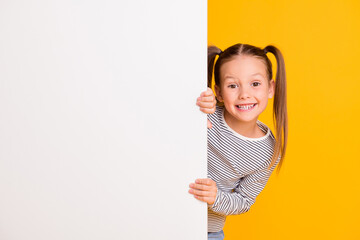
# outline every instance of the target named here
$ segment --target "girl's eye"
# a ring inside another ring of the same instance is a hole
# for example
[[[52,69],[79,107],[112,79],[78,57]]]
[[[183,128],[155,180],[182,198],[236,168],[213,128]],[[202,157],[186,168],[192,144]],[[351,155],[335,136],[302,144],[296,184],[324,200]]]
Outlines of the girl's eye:
[[[255,87],[260,85],[260,82],[254,82],[253,81],[252,86],[256,86]]]
[[[238,86],[235,84],[231,84],[227,86],[230,88],[236,88]]]

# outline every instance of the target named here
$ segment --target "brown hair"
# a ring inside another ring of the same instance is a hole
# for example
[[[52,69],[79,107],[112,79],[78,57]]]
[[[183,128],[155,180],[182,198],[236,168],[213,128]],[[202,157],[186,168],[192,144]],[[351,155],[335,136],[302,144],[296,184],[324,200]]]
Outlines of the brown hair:
[[[276,139],[274,151],[269,169],[274,165],[279,157],[280,159],[278,169],[278,173],[283,163],[287,144],[288,128],[286,82],[286,76],[284,59],[279,49],[272,45],[268,45],[263,49],[247,44],[236,44],[222,51],[215,46],[208,46],[208,87],[212,88],[212,74],[214,70],[215,85],[220,86],[220,69],[223,64],[231,60],[236,56],[243,55],[256,57],[264,62],[266,66],[267,76],[270,82],[273,76],[271,62],[265,53],[270,52],[275,56],[277,63],[277,69],[275,83],[275,91],[273,105],[273,119],[276,131]],[[218,54],[219,56],[215,64],[215,59]]]

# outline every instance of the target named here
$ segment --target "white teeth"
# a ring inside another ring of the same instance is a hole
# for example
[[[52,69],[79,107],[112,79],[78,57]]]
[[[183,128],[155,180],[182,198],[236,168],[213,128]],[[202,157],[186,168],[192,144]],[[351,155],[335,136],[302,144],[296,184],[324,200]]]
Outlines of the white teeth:
[[[252,108],[256,105],[254,104],[250,105],[246,105],[240,106],[241,105],[236,106],[240,109],[245,110],[247,110]]]

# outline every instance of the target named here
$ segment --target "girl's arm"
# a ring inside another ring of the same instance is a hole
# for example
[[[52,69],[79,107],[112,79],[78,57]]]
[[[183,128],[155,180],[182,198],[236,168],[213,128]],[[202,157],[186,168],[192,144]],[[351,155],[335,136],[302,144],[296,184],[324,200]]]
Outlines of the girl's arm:
[[[197,100],[196,104],[200,107],[200,111],[204,112],[202,113],[210,114],[214,113],[216,109],[216,99],[212,89],[208,88],[207,90],[201,93],[200,97],[197,98]],[[212,126],[210,121],[208,119],[208,125],[207,123],[208,128],[211,128]]]
[[[252,174],[248,175],[241,179],[239,185],[233,190],[235,191],[230,193],[219,190],[218,189],[216,198],[213,204],[209,204],[208,207],[213,211],[220,214],[225,215],[235,215],[247,212],[254,203],[256,198],[264,188],[268,180],[280,159],[280,157],[270,170],[268,170],[267,167]]]
[[[200,201],[207,202],[210,209],[215,212],[226,216],[229,215],[235,215],[247,212],[254,203],[256,198],[264,188],[268,180],[280,159],[280,157],[269,171],[267,168],[257,171],[242,178],[240,182],[233,192],[225,192],[219,189],[217,189],[216,184],[213,180],[209,179],[197,179],[195,183],[190,184],[190,188],[189,193],[193,194],[195,198],[199,199]]]

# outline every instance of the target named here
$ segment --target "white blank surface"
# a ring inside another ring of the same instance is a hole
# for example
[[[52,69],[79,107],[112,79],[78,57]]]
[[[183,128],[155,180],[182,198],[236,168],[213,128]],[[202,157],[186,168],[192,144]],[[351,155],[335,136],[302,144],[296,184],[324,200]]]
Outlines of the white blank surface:
[[[163,0],[151,1],[110,0],[102,1],[9,0],[0,2],[0,226],[0,240],[128,239],[199,240],[207,238],[207,205],[195,199],[188,192],[188,184],[198,178],[206,178],[206,116],[200,112],[195,103],[200,92],[206,89],[206,33],[207,1],[167,1]]]

